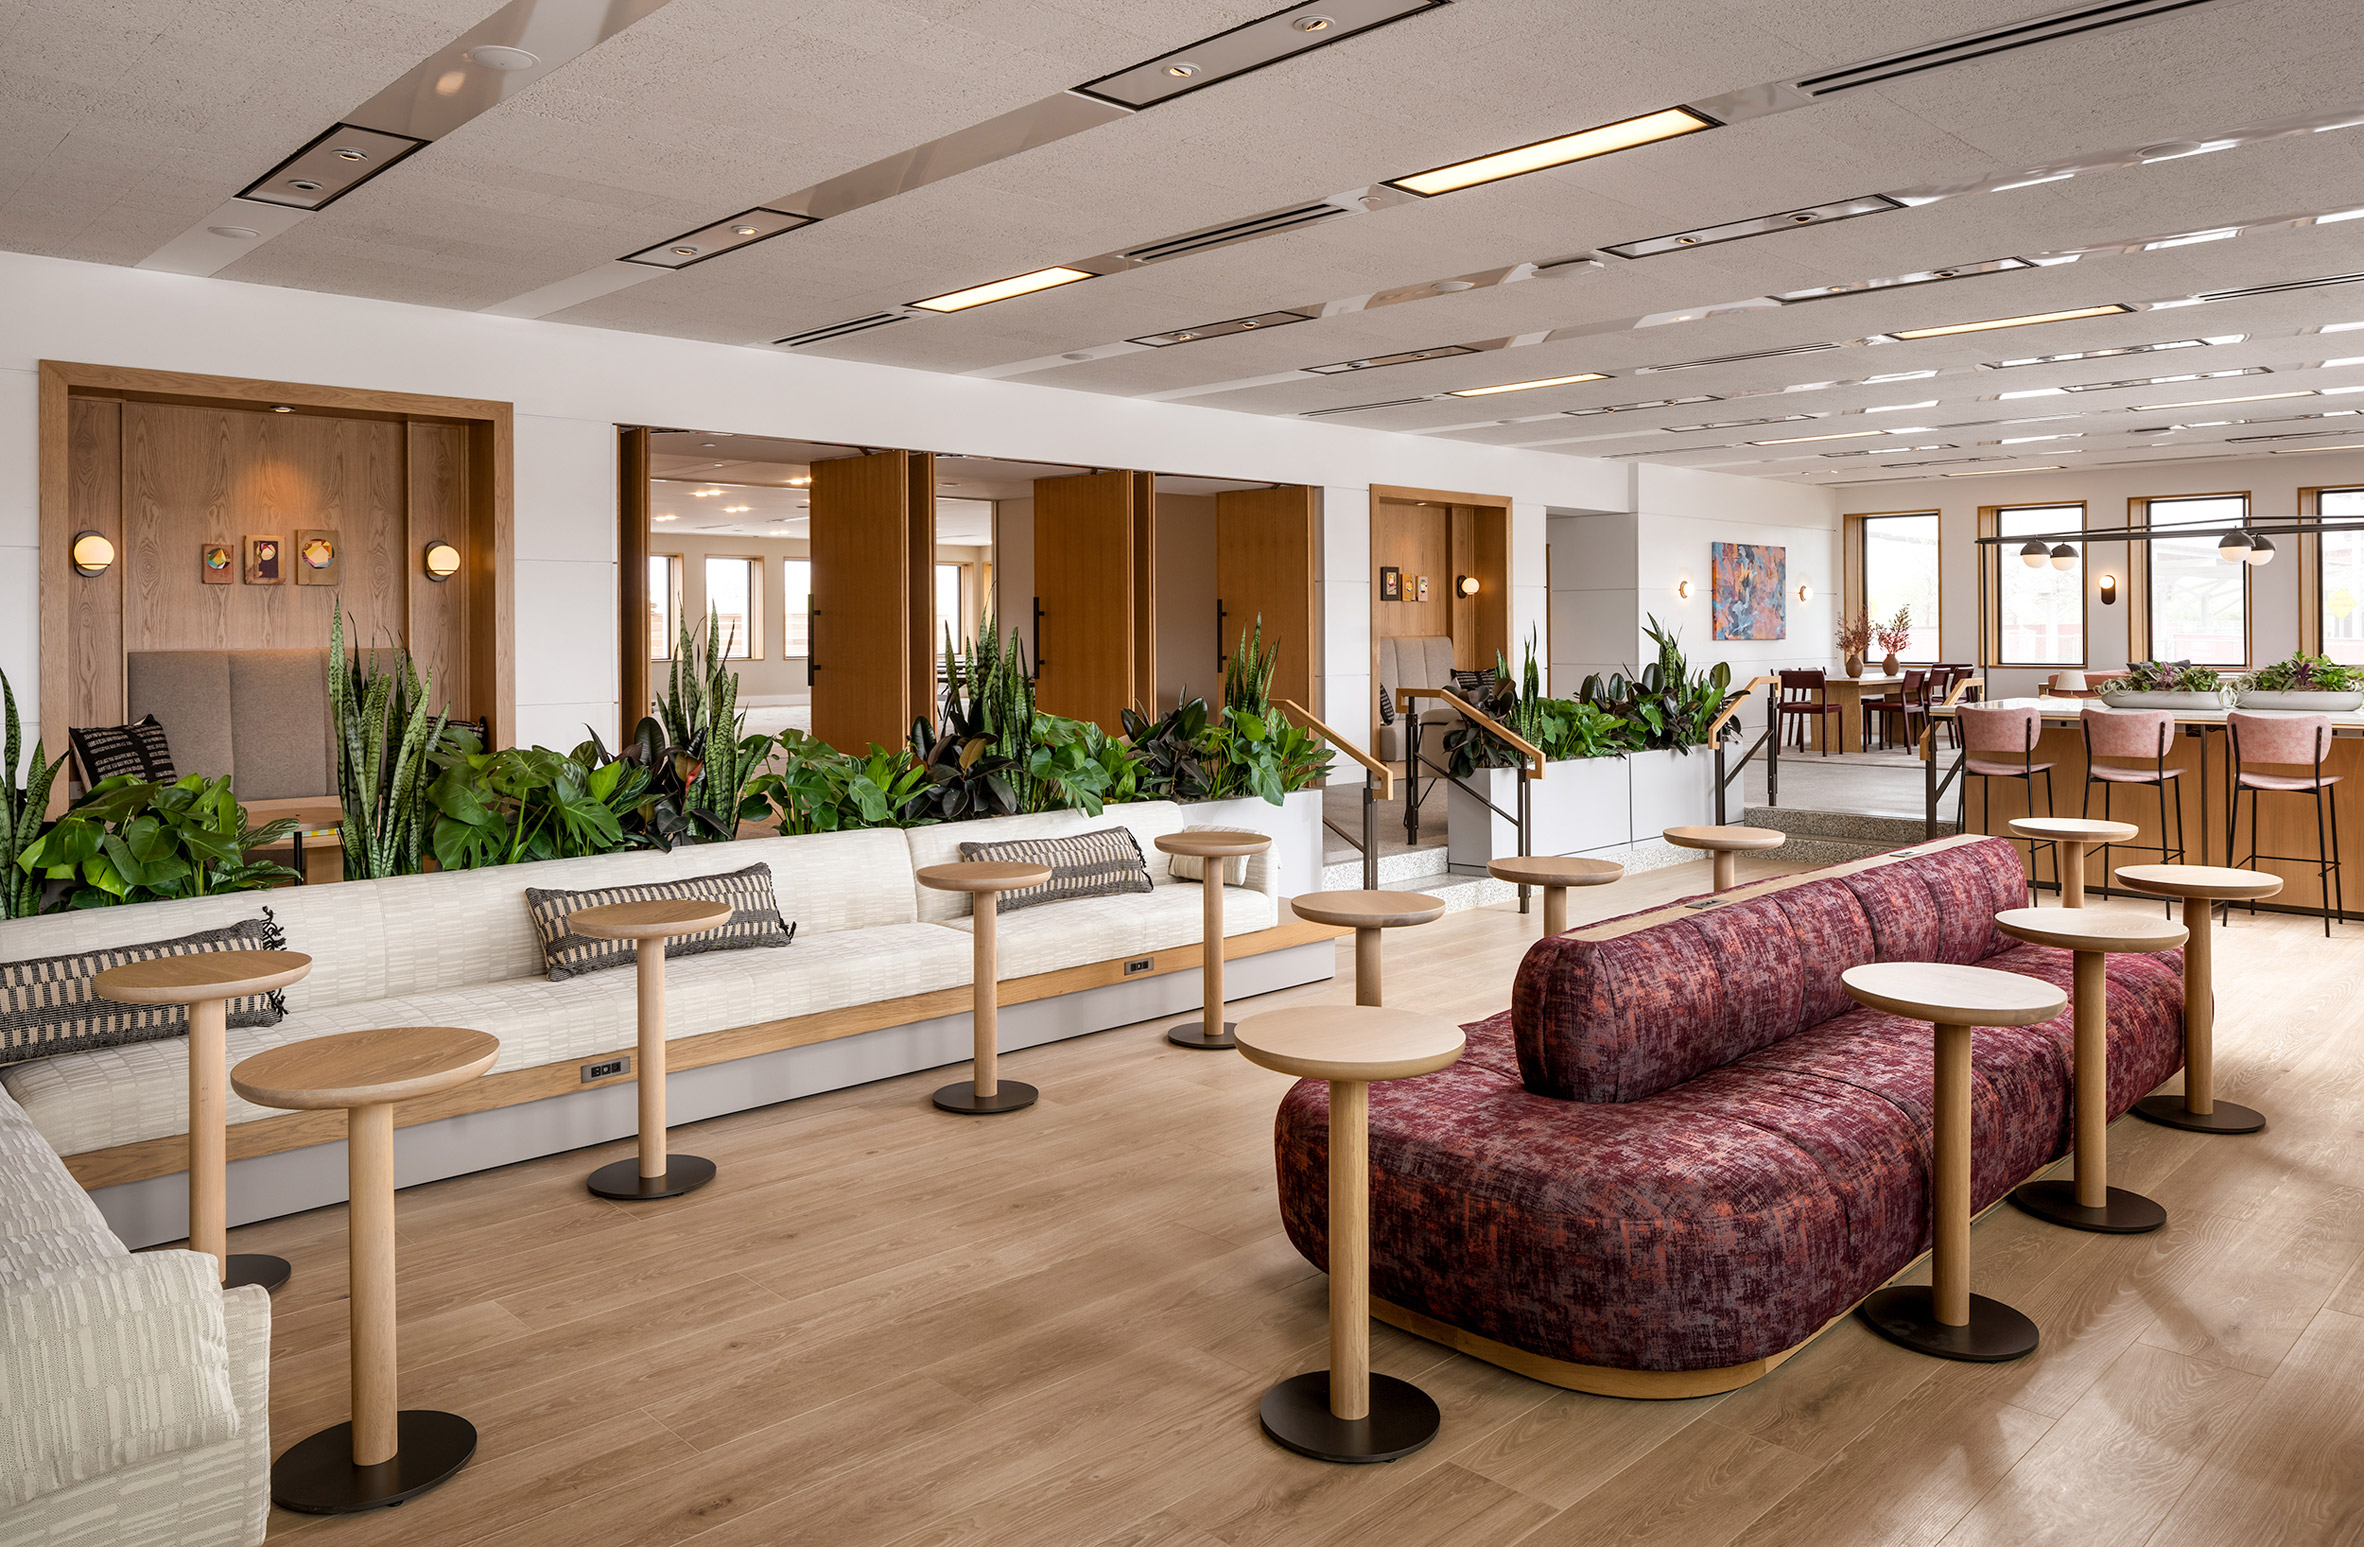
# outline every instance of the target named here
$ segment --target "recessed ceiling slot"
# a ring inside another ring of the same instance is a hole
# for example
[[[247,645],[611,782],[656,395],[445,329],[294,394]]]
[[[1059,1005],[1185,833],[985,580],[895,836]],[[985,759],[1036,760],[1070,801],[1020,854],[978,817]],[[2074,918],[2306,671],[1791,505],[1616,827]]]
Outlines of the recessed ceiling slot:
[[[2214,1],[2210,0],[2116,0],[2106,4],[2083,6],[1885,56],[1789,83],[1796,89],[1817,98],[2078,35],[2142,22]]]
[[[1430,397],[1423,396],[1395,400],[1313,410],[1302,413],[1300,417],[1319,417],[1368,411],[1405,406],[1409,406],[1431,401]]]
[[[1350,213],[1338,204],[1323,202],[1263,213],[1237,221],[1184,234],[1126,251],[1123,256],[1136,263],[1149,264],[1271,234],[1279,231]]]
[[[1692,395],[1606,406],[1572,409],[1562,411],[1565,416],[1578,417],[1697,404],[1723,400],[1718,395]]]
[[[1184,329],[1132,338],[1129,342],[1160,348],[1184,343],[1269,329],[1314,319],[1314,313],[1293,311],[1277,311]]]
[[[1433,8],[1447,0],[1310,0],[1072,89],[1080,94],[1113,102],[1132,109],[1143,109]]]
[[[2364,281],[2364,271],[2300,280],[2256,285],[2201,293],[2195,299],[2205,303],[2349,284]]]
[[[1352,360],[1304,368],[1308,372],[1318,374],[1346,374],[1372,369],[1477,353],[1476,349],[1461,344],[1364,357]]]
[[[1786,305],[1890,289],[1928,284],[2033,267],[2026,259],[2007,257],[1878,279],[1775,294],[1774,299]]]
[[[1601,250],[1623,258],[1632,259],[1843,220],[1905,207],[1901,202],[1884,195],[1874,195],[1745,219],[1637,241],[1606,246]]]
[[[422,139],[340,123],[321,135],[238,194],[240,198],[305,210],[320,210],[428,143]]]
[[[1638,367],[1631,373],[1636,375],[1668,372],[1825,351],[1844,347],[1836,342],[1825,342],[1768,350],[1733,354],[1690,361]]]
[[[671,269],[681,269],[814,223],[812,217],[760,206],[625,256],[624,261]]]
[[[773,340],[776,346],[794,348],[823,342],[911,319],[908,314],[900,311],[884,311]]]

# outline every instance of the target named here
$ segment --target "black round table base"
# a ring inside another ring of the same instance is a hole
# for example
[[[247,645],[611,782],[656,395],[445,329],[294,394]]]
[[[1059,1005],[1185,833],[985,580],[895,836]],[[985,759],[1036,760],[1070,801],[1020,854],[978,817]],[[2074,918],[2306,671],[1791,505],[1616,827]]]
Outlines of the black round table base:
[[[280,1257],[262,1254],[234,1253],[227,1256],[223,1285],[224,1289],[256,1285],[274,1293],[289,1280],[292,1270],[288,1261]]]
[[[998,1080],[995,1095],[979,1096],[972,1080],[943,1086],[932,1094],[933,1105],[942,1110],[963,1115],[992,1115],[1017,1111],[1032,1106],[1040,1098],[1037,1087],[1021,1082]]]
[[[402,1410],[397,1414],[397,1455],[384,1462],[362,1467],[352,1461],[352,1426],[349,1421],[311,1435],[282,1454],[271,1468],[272,1503],[291,1511],[310,1514],[346,1514],[396,1506],[441,1484],[467,1465],[477,1446],[477,1431],[470,1422],[453,1414],[430,1410]]]
[[[588,1191],[598,1197],[621,1201],[644,1201],[677,1197],[699,1189],[714,1179],[717,1169],[709,1159],[675,1153],[667,1156],[667,1170],[661,1177],[642,1177],[637,1154],[596,1169],[587,1180]]]
[[[2141,1099],[2133,1108],[2134,1114],[2155,1124],[2193,1132],[2224,1135],[2238,1135],[2259,1132],[2266,1127],[2266,1117],[2253,1109],[2227,1102],[2216,1102],[2209,1114],[2194,1114],[2185,1110],[2183,1097],[2179,1095],[2162,1095]]]
[[[1369,1414],[1362,1419],[1341,1420],[1330,1412],[1330,1374],[1320,1369],[1289,1378],[1267,1389],[1259,1409],[1264,1434],[1286,1449],[1317,1460],[1345,1464],[1390,1462],[1419,1451],[1436,1437],[1442,1416],[1435,1402],[1422,1390],[1405,1381],[1377,1373],[1369,1375]]]
[[[1234,1037],[1235,1023],[1225,1021],[1218,1036],[1208,1037],[1202,1019],[1179,1024],[1169,1029],[1166,1035],[1169,1042],[1176,1046],[1199,1050],[1217,1051],[1234,1049],[1237,1045]]]
[[[2037,1350],[2040,1331],[2029,1318],[2008,1305],[1974,1293],[1970,1297],[1970,1322],[1960,1327],[1937,1321],[1930,1286],[1892,1286],[1875,1292],[1862,1303],[1858,1312],[1872,1329],[1892,1342],[1930,1356],[1970,1362],[1996,1363],[2019,1359]]]
[[[2111,1234],[2137,1234],[2158,1230],[2168,1222],[2164,1207],[2139,1194],[2113,1187],[2107,1189],[2105,1205],[2095,1209],[2078,1204],[2073,1180],[2048,1180],[2024,1184],[2009,1195],[2013,1204],[2031,1215],[2068,1228]]]

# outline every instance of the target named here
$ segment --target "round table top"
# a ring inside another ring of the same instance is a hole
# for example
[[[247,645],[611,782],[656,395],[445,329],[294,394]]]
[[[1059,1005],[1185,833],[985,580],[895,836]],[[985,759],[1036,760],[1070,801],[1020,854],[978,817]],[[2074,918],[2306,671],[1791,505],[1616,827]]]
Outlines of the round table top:
[[[1778,830],[1740,825],[1698,825],[1667,828],[1663,834],[1666,841],[1679,847],[1716,851],[1757,851],[1778,848],[1786,841],[1787,834]]]
[[[1401,927],[1428,923],[1442,916],[1446,904],[1440,899],[1426,894],[1392,891],[1336,890],[1301,894],[1291,899],[1291,907],[1299,917],[1314,922],[1359,929]]]
[[[1466,1041],[1459,1027],[1444,1019],[1406,1010],[1352,1005],[1316,1005],[1267,1012],[1244,1018],[1233,1029],[1241,1055],[1263,1067],[1304,1078],[1367,1082],[1409,1078],[1445,1068],[1460,1058]]]
[[[2138,837],[2139,829],[2133,824],[2110,820],[2064,817],[2010,819],[2007,825],[2013,835],[2030,839],[2084,842],[2123,842]]]
[[[1858,965],[1842,973],[1842,985],[1856,1002],[1896,1015],[1939,1024],[1979,1026],[2023,1026],[2053,1018],[2067,1005],[2067,994],[2052,983],[2015,973],[1967,965],[1899,961]]]
[[[1034,887],[1045,884],[1053,877],[1050,867],[1032,863],[987,861],[960,861],[922,867],[915,872],[919,883],[933,889],[979,894]]]
[[[415,1099],[468,1082],[489,1069],[499,1055],[499,1041],[489,1034],[469,1029],[430,1026],[364,1030],[314,1038],[267,1050],[243,1060],[231,1070],[231,1085],[242,1098],[260,1105],[297,1110],[357,1107]]]
[[[2283,878],[2249,869],[2196,865],[2165,864],[2117,867],[2115,877],[2131,889],[2156,895],[2214,900],[2252,900],[2273,896],[2283,888]]]
[[[121,1002],[148,1004],[183,1004],[264,993],[290,985],[308,975],[313,959],[304,953],[269,950],[207,951],[148,960],[106,969],[95,976],[92,984],[100,997]]]
[[[1263,853],[1271,847],[1270,835],[1240,831],[1186,830],[1157,836],[1153,841],[1155,847],[1164,853],[1195,857],[1242,857]]]
[[[2120,908],[2052,908],[2013,908],[1995,914],[1995,925],[2008,935],[2027,942],[2082,952],[2154,952],[2177,948],[2187,942],[2188,930],[2181,924],[2144,911]]]
[[[581,908],[564,916],[568,932],[600,939],[627,939],[666,938],[711,930],[729,923],[735,911],[729,903],[687,898],[634,901]]]
[[[1494,878],[1515,884],[1552,887],[1572,887],[1608,884],[1619,880],[1624,875],[1624,866],[1615,862],[1564,856],[1508,856],[1488,861],[1488,872]]]

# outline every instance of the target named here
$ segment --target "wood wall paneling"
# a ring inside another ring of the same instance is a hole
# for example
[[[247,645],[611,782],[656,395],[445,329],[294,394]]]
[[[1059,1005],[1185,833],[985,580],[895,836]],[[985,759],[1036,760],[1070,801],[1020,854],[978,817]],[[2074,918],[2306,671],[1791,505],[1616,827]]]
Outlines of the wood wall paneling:
[[[1453,632],[1449,599],[1451,550],[1448,506],[1375,498],[1372,508],[1372,614],[1374,638],[1448,636]],[[1380,599],[1377,572],[1388,565],[1400,568],[1403,580],[1403,600],[1392,602]],[[1416,600],[1417,577],[1423,574],[1430,576],[1431,592],[1427,602]]]
[[[935,477],[933,452],[907,452],[905,484],[906,562],[907,566],[906,647],[908,682],[900,736],[907,733],[912,719],[923,716],[933,718],[937,695],[935,663],[943,644],[935,624],[933,573],[935,558]]]
[[[651,705],[650,682],[651,651],[648,637],[650,529],[649,431],[646,427],[628,426],[619,428],[619,596],[621,621],[619,658],[619,740],[629,736]]]
[[[470,540],[463,546],[468,586],[468,636],[473,645],[468,664],[469,700],[476,714],[490,721],[490,747],[507,747],[515,742],[515,674],[513,535],[513,416],[510,404],[488,404],[489,414],[468,423]]]
[[[1482,646],[1479,622],[1479,598],[1463,598],[1452,588],[1457,577],[1478,572],[1478,507],[1457,503],[1450,508],[1448,573],[1438,582],[1446,589],[1454,646],[1454,666],[1460,670],[1476,670],[1493,664],[1492,652]]]
[[[121,404],[110,400],[75,399],[69,404],[69,538],[87,530],[104,534],[117,548],[117,563],[101,576],[84,578],[65,566],[75,601],[69,625],[68,701],[77,725],[114,725],[126,720],[123,651],[125,551],[122,492]],[[43,740],[53,756],[67,748],[67,723],[45,726]]]
[[[1154,473],[1132,474],[1133,640],[1134,673],[1131,688],[1131,701],[1153,716],[1158,702],[1158,592],[1157,499]]]
[[[447,706],[454,719],[476,717],[474,685],[469,679],[469,596],[478,580],[464,559],[461,571],[442,583],[429,579],[423,566],[426,546],[441,539],[466,553],[472,544],[469,516],[468,432],[460,426],[416,422],[405,426],[407,453],[407,539],[396,566],[406,589],[409,646],[422,674],[432,672],[431,700]]]
[[[1470,506],[1475,538],[1474,568],[1466,571],[1480,580],[1482,589],[1474,600],[1473,621],[1475,633],[1474,665],[1480,669],[1493,664],[1497,652],[1514,671],[1523,663],[1524,641],[1511,639],[1510,512],[1506,506]]]
[[[1320,672],[1319,617],[1315,602],[1317,524],[1313,489],[1301,485],[1227,492],[1216,495],[1217,583],[1226,613],[1224,638],[1219,643],[1226,656],[1236,648],[1242,631],[1253,631],[1261,617],[1264,642],[1278,651],[1270,694],[1319,711],[1315,687]]]
[[[912,677],[908,459],[901,451],[814,462],[810,497],[813,618],[812,685],[813,735],[835,747],[858,752],[872,742],[898,746],[909,732]]]
[[[1134,476],[1124,470],[1035,481],[1035,594],[1042,609],[1037,696],[1042,711],[1094,722],[1113,733],[1121,729],[1121,711],[1132,701],[1135,679]]]

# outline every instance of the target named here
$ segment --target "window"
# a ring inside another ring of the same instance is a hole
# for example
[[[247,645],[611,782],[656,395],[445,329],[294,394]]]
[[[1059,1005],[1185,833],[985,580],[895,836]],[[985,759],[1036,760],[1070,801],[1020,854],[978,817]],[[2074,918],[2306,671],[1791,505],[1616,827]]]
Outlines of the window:
[[[725,659],[752,659],[759,655],[757,599],[760,593],[760,574],[756,560],[733,557],[707,557],[704,562],[708,611],[719,617]]]
[[[2247,598],[2248,564],[2226,561],[2218,554],[2219,535],[2188,538],[2155,538],[2147,544],[2148,658],[2213,666],[2244,666],[2248,659]],[[2247,495],[2147,499],[2148,525],[2155,531],[2181,526],[2222,527],[2245,524],[2248,512]]]
[[[1939,516],[1933,513],[1865,517],[1862,522],[1862,613],[1876,623],[1892,618],[1900,607],[1910,608],[1911,641],[1902,654],[1908,661],[1935,662],[1939,657]]]
[[[962,565],[955,563],[939,563],[934,566],[935,621],[934,634],[934,648],[940,656],[948,633],[956,648],[967,635],[962,607]]]
[[[648,559],[648,620],[650,660],[669,660],[679,633],[681,563],[678,555],[651,554]]]
[[[784,611],[786,654],[791,657],[807,657],[810,653],[809,633],[811,564],[808,560],[787,559],[783,563],[782,604]]]
[[[2320,538],[2318,596],[2321,653],[2340,664],[2364,665],[2364,528],[2324,532]],[[2364,489],[2325,489],[2318,496],[2317,514],[2327,518],[2364,518]]]
[[[2039,566],[2031,566],[2022,559],[2018,544],[2006,542],[1994,550],[1997,582],[1995,664],[2013,666],[2081,667],[2085,662],[2081,543],[2074,563],[2064,571],[2049,558]],[[2086,508],[2079,503],[2021,507],[2000,507],[1996,512],[1996,536],[2011,538],[2084,529]]]

